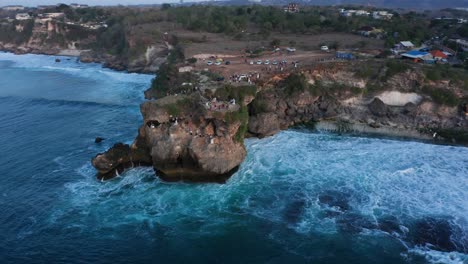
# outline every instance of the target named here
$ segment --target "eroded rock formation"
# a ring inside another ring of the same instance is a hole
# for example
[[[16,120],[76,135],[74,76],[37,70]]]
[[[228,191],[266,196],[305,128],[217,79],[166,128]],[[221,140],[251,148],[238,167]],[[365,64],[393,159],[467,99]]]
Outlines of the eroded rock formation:
[[[98,155],[93,160],[93,164],[101,175],[109,175],[115,172],[122,165],[127,166],[137,163],[152,164],[159,176],[166,180],[208,181],[222,181],[231,175],[245,158],[246,152],[243,142],[243,137],[237,136],[243,121],[229,117],[240,112],[240,106],[230,105],[224,111],[215,111],[206,108],[198,94],[187,96],[168,96],[156,101],[148,101],[140,105],[144,120],[144,124],[139,128],[139,134],[132,145],[117,145],[108,151]]]

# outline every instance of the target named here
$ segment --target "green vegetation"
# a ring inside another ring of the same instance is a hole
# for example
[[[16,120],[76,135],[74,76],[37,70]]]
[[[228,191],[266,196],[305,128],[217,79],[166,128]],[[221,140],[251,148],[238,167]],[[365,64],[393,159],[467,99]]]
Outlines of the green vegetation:
[[[384,81],[385,81],[398,74],[403,73],[410,69],[411,68],[407,63],[400,61],[393,60],[389,60],[386,64],[386,70],[385,74],[382,79]]]
[[[159,69],[157,73],[157,78],[153,79],[151,87],[152,93],[155,97],[163,97],[169,94],[174,94],[189,89],[193,89],[194,85],[196,85],[198,81],[198,76],[190,72],[179,73],[178,69],[176,65],[179,63],[184,62],[185,58],[184,53],[182,48],[179,44],[177,38],[173,37],[172,40],[174,43],[174,49],[171,50],[166,63],[162,64]],[[193,84],[189,87],[182,87],[182,83],[190,83]]]
[[[240,86],[236,87],[229,85],[224,85],[226,86],[217,89],[214,94],[215,97],[220,100],[227,101],[231,99],[235,99],[240,106],[240,110],[233,112],[229,112],[225,114],[224,119],[228,124],[231,123],[239,122],[240,126],[234,138],[238,142],[243,142],[245,134],[248,129],[249,111],[247,106],[242,103],[247,96],[255,96],[257,91],[256,86]]]
[[[197,62],[197,59],[195,58],[190,58],[186,60],[188,61],[186,62],[193,64]]]
[[[181,117],[185,115],[198,114],[199,114],[203,113],[204,109],[199,103],[199,98],[187,97],[182,97],[174,103],[170,104],[163,105],[162,107],[164,107],[168,113],[170,115],[171,115],[175,117]]]
[[[263,101],[266,99],[265,94],[268,92],[266,91],[262,91],[258,93],[257,94],[254,100],[249,105],[249,111],[251,115],[257,115],[268,111],[266,103]]]
[[[20,44],[24,43],[28,41],[32,35],[34,25],[34,21],[32,20],[19,21],[15,20],[12,24],[0,24],[0,41],[2,42]],[[22,29],[17,31],[17,27]]]
[[[468,142],[468,131],[461,129],[435,129],[435,131],[439,136],[451,141],[455,143],[460,143],[467,144]]]
[[[289,96],[307,91],[316,96],[327,95],[338,95],[346,93],[351,93],[355,95],[361,94],[364,90],[358,87],[348,86],[343,84],[335,83],[327,85],[318,80],[313,85],[308,83],[305,76],[302,74],[297,74],[293,73],[288,76],[281,84],[283,88],[285,93]],[[259,110],[261,109],[259,105]]]
[[[247,106],[246,106],[242,104],[239,110],[238,111],[226,113],[225,117],[225,121],[229,124],[229,123],[240,122],[240,126],[234,138],[234,140],[238,142],[243,143],[244,138],[246,133],[248,130],[248,126],[249,114]]]
[[[436,103],[445,105],[453,107],[458,105],[460,103],[460,99],[450,90],[433,87],[432,87],[427,86],[423,87],[422,92],[430,96]]]
[[[449,80],[452,82],[458,82],[462,84],[463,89],[468,90],[468,73],[466,70],[454,68],[447,65],[442,65],[438,64],[440,65],[435,65],[423,68],[427,79],[431,81]]]
[[[236,86],[226,85],[220,88],[219,88],[215,91],[214,96],[218,99],[224,101],[228,101],[231,99],[235,99],[238,103],[242,102],[245,98],[247,96],[255,96],[257,89],[255,86]]]
[[[310,87],[310,85],[307,81],[305,76],[303,74],[299,74],[291,73],[287,78],[283,80],[281,84],[286,94],[290,96],[296,93],[301,93],[303,92]]]
[[[355,76],[359,78],[368,79],[374,80],[377,79],[380,74],[382,68],[381,66],[372,64],[373,65],[366,64],[364,65],[360,65],[360,67],[357,67],[355,72]]]

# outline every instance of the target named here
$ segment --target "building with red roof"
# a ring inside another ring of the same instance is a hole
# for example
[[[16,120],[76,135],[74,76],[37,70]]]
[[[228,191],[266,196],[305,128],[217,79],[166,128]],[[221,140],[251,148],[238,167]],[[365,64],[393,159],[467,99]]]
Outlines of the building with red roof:
[[[432,50],[434,51],[430,51],[431,55],[433,56],[436,61],[439,60],[447,59],[448,57],[445,53],[439,50]]]

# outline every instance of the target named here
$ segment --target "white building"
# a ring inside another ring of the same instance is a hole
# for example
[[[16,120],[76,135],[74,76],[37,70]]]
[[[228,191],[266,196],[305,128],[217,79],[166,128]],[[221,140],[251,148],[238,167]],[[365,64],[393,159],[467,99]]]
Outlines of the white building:
[[[370,14],[370,13],[364,10],[357,10],[355,14],[357,16],[369,16]]]
[[[27,13],[18,13],[17,15],[16,13],[15,19],[18,20],[25,20],[32,19],[32,17]]]
[[[340,11],[340,15],[345,17],[360,16],[369,16],[370,14],[370,13],[364,10],[349,10],[341,9]]]
[[[181,67],[178,69],[179,73],[191,72],[194,68],[191,66],[183,66],[185,67]]]
[[[74,3],[70,4],[70,7],[76,9],[82,8],[86,8],[89,7],[89,6],[85,4],[81,4]]]
[[[42,17],[49,18],[61,18],[65,16],[65,14],[60,12],[61,13],[45,13],[41,15]]]
[[[392,19],[393,15],[394,14],[387,12],[389,11],[374,11],[372,14],[373,18],[375,19],[379,19],[388,20]]]
[[[468,41],[466,40],[461,39],[457,39],[455,42],[458,44],[456,45],[463,49],[463,51],[468,51]]]
[[[12,6],[8,6],[2,7],[3,10],[8,11],[21,11],[25,9],[25,7],[20,5],[10,5]]]
[[[410,41],[401,41],[401,42],[397,44],[397,48],[401,50],[411,50],[415,48],[415,45]]]

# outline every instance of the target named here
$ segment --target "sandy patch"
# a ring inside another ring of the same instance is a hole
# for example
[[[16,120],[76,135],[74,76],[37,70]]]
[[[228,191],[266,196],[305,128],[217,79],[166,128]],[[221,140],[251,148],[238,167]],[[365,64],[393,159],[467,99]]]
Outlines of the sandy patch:
[[[60,50],[60,51],[57,55],[64,56],[68,56],[79,57],[81,53],[84,50],[69,49],[62,49],[64,50]]]
[[[408,103],[418,104],[421,102],[422,98],[423,97],[418,94],[414,93],[404,93],[396,91],[386,91],[388,92],[384,92],[376,97],[383,101],[386,105],[395,106],[403,106],[407,104]]]
[[[237,57],[236,55],[220,54],[197,54],[193,56],[193,57],[197,59],[209,59],[210,57],[221,58],[232,58]]]

